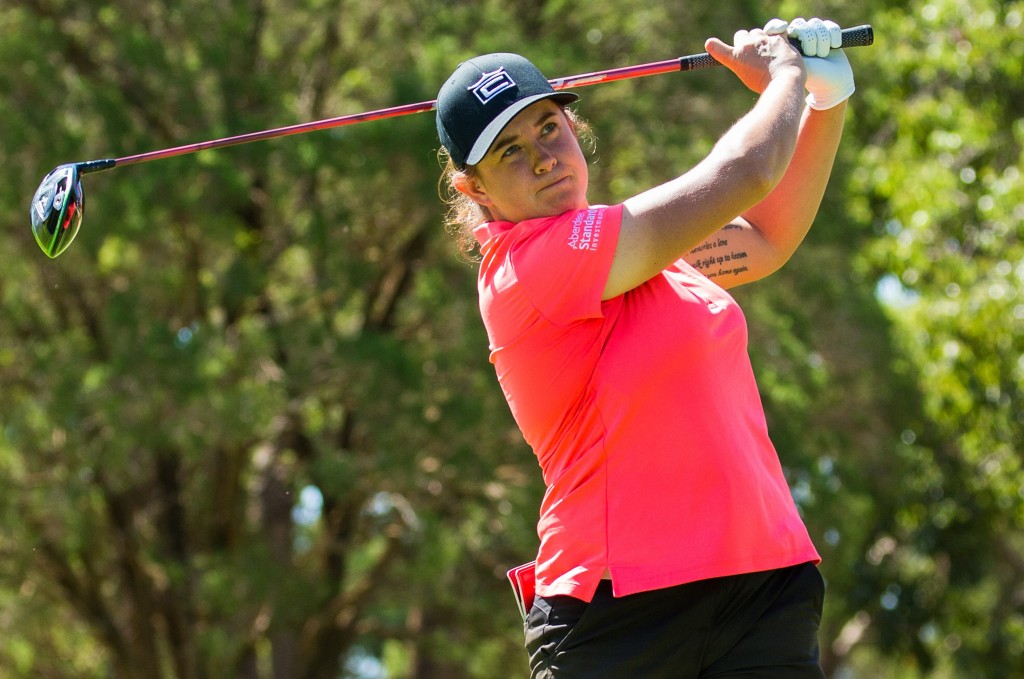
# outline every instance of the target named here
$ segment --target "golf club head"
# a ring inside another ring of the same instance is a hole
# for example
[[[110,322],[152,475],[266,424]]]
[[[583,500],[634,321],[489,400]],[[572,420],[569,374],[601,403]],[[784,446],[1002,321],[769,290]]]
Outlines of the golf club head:
[[[32,231],[36,241],[47,256],[54,258],[61,254],[72,242],[80,229],[84,210],[84,196],[77,164],[66,164],[57,167],[47,174],[36,191],[30,207]]]

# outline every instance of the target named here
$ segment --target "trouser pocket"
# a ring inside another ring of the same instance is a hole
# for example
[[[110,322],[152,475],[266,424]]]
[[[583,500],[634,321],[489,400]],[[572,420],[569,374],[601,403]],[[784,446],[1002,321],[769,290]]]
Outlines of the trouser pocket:
[[[550,675],[551,660],[570,642],[574,632],[578,630],[581,622],[590,605],[586,602],[569,596],[557,596],[553,597],[537,597],[525,623],[525,642],[530,661],[531,679],[547,679]]]

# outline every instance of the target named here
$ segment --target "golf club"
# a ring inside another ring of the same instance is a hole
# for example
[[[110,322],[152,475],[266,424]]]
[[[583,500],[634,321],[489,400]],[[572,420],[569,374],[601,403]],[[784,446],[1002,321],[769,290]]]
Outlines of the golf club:
[[[55,258],[65,251],[80,230],[84,214],[84,194],[81,184],[81,176],[90,173],[165,158],[251,142],[429,111],[435,108],[436,101],[432,100],[250,133],[117,158],[101,159],[60,165],[47,174],[34,194],[30,208],[32,231],[37,243],[47,256]],[[549,80],[555,91],[671,72],[705,69],[720,64],[706,52],[667,60],[588,73]],[[874,40],[873,29],[869,24],[842,30],[842,47],[870,46]]]

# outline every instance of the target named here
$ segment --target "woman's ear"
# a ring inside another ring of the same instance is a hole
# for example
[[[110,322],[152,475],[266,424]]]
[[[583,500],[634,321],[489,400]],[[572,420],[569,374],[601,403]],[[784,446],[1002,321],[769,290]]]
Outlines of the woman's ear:
[[[468,172],[463,171],[457,173],[452,176],[452,185],[455,189],[481,206],[487,206],[491,204],[491,199],[485,188],[477,177]]]

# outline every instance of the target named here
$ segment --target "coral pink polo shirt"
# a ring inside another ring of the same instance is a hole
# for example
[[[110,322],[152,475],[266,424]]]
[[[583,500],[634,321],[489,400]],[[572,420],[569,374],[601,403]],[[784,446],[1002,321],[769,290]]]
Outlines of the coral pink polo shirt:
[[[704,579],[820,561],[796,508],[771,441],[747,351],[745,317],[730,295],[682,260],[628,293],[600,301],[618,239],[622,206],[593,208],[520,223],[492,222],[476,228],[482,256],[478,282],[481,309],[497,377],[519,427],[538,458],[547,487],[538,521],[537,595],[567,595],[590,601],[605,570],[610,572],[616,597]]]

